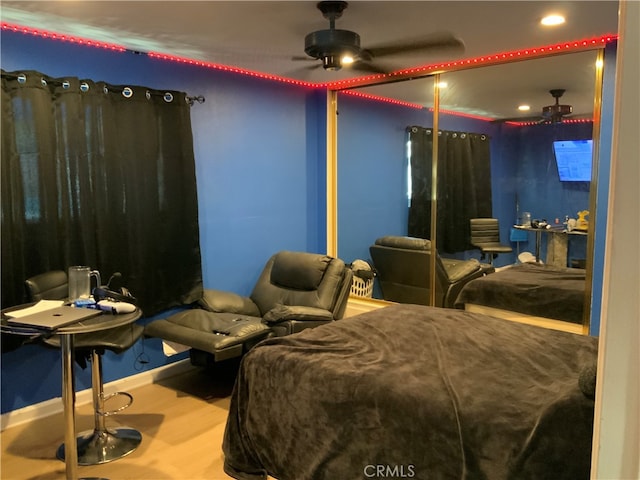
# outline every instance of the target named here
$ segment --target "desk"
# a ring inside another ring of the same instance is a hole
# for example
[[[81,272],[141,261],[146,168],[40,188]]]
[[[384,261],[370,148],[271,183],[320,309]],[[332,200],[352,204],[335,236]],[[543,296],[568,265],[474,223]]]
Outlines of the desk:
[[[586,236],[588,232],[576,230],[568,231],[563,227],[562,228],[552,227],[547,229],[543,228],[536,228],[517,225],[512,226],[519,230],[536,232],[535,253],[536,261],[540,261],[541,234],[545,233],[550,235],[547,245],[547,254],[546,263],[554,266],[567,267],[567,252],[569,235],[577,235]]]
[[[74,359],[74,338],[75,334],[103,331],[131,324],[140,318],[143,312],[137,309],[131,313],[114,315],[105,313],[99,316],[88,319],[57,329],[54,333],[60,335],[61,347],[62,373],[62,395],[65,432],[64,439],[66,480],[77,480],[78,459],[75,418],[75,382]],[[4,313],[25,307],[29,305],[21,305],[3,310],[1,326],[3,332],[32,337],[51,333],[46,331],[9,324],[6,320]]]

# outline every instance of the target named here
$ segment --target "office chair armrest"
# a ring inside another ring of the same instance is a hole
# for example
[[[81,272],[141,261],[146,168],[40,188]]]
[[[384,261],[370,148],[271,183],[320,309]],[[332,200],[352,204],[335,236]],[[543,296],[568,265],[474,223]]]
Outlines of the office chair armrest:
[[[465,277],[478,271],[482,268],[477,259],[462,260],[442,259],[447,274],[451,283],[457,282]]]
[[[291,320],[304,321],[333,321],[333,313],[324,309],[314,307],[298,306],[277,305],[266,313],[262,319],[268,324]]]
[[[202,298],[198,302],[203,309],[214,312],[236,313],[251,316],[260,317],[261,313],[258,307],[249,297],[245,297],[235,293],[231,292],[212,289],[204,289]]]

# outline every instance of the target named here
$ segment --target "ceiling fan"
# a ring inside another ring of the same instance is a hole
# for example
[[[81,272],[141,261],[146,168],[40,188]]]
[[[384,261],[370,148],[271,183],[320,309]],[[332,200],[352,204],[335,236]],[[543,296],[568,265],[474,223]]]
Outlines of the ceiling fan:
[[[381,57],[410,52],[425,51],[433,51],[439,49],[450,49],[457,52],[464,51],[464,42],[449,33],[435,33],[418,39],[402,41],[395,43],[362,48],[360,44],[360,37],[355,31],[335,29],[335,21],[342,16],[343,11],[349,6],[347,1],[319,1],[316,6],[329,21],[329,28],[312,32],[305,36],[305,49],[306,57],[293,57],[293,60],[322,60],[310,68],[317,68],[321,66],[326,70],[333,71],[340,70],[344,65],[359,70],[376,73],[389,73],[381,66],[371,62]]]
[[[548,123],[561,123],[567,117],[576,118],[579,116],[571,116],[573,109],[572,105],[560,104],[560,99],[564,94],[566,90],[564,89],[551,89],[549,92],[555,100],[555,103],[550,105],[544,106],[542,109],[541,115],[533,117],[517,117],[497,120],[500,122],[525,122]]]
[[[572,113],[573,109],[572,105],[563,105],[559,103],[559,99],[563,96],[565,89],[551,89],[549,92],[555,100],[554,104],[543,107],[542,114],[543,120],[552,123],[561,123],[564,117]]]

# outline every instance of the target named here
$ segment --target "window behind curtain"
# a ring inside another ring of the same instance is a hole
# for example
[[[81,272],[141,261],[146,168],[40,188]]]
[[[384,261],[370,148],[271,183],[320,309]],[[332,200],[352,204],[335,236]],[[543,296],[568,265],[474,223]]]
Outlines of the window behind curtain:
[[[51,78],[36,71],[2,73],[2,158],[1,162],[2,238],[2,308],[24,302],[24,279],[39,273],[81,264],[100,270],[104,282],[115,272],[122,273],[122,283],[137,297],[145,315],[152,315],[169,307],[198,300],[202,290],[196,186],[189,106],[184,93],[159,91],[137,86],[118,86],[74,78]]]
[[[469,218],[492,217],[492,200],[490,158],[490,139],[487,135],[462,132],[441,131],[438,138],[438,185],[437,240],[438,250],[447,253],[461,252],[470,249],[470,233]],[[410,202],[408,226],[408,234],[416,237],[430,239],[431,209],[432,152],[433,138],[432,129],[414,126],[408,128],[412,191]]]

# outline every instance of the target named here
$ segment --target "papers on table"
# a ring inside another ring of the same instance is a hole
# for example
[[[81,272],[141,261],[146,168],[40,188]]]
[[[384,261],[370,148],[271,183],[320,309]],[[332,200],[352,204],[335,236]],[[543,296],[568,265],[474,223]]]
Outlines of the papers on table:
[[[44,311],[56,308],[64,305],[64,300],[41,300],[34,305],[21,309],[5,312],[4,313],[5,317],[18,318],[25,317],[25,316],[43,312]]]

